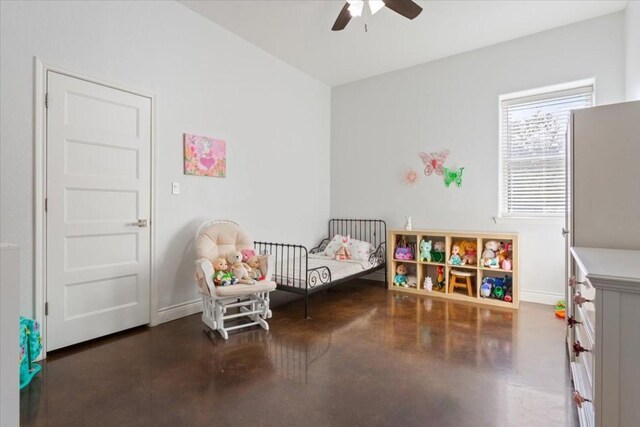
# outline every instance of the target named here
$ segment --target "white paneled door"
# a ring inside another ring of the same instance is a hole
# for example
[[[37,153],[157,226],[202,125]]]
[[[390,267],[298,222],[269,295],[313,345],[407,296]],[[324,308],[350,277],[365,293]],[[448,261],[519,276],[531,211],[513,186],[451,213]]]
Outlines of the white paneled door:
[[[151,99],[146,97],[54,72],[47,71],[47,135],[46,242],[47,350],[53,350],[129,328],[149,323],[150,264],[151,148]]]

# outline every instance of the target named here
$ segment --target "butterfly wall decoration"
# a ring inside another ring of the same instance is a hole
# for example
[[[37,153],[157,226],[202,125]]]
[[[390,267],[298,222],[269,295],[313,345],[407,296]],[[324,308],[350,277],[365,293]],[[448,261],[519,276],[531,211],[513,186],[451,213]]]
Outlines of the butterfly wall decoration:
[[[443,167],[444,178],[445,186],[449,187],[451,183],[455,183],[458,187],[462,187],[462,175],[464,167],[456,170],[452,170],[447,168],[448,167]]]
[[[444,150],[439,152],[427,153],[421,152],[419,154],[425,166],[424,173],[426,176],[430,176],[435,172],[436,174],[442,176],[443,174],[443,166],[449,154],[449,150]]]

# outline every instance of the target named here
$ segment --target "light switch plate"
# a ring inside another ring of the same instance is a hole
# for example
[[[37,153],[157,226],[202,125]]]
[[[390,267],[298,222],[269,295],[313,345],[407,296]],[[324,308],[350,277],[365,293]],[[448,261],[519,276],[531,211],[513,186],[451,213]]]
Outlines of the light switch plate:
[[[172,185],[172,194],[174,194],[175,195],[180,194],[180,184],[177,182],[173,182]]]

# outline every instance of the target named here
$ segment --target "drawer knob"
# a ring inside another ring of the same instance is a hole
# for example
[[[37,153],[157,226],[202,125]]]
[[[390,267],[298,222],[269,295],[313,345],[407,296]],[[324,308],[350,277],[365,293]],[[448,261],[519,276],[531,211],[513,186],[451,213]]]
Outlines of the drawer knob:
[[[583,304],[587,302],[593,302],[592,300],[585,298],[579,293],[577,293],[573,298],[573,302],[578,306],[582,307]]]
[[[584,284],[584,282],[582,281],[577,281],[577,279],[575,276],[571,276],[569,279],[569,287],[574,287],[578,284]]]
[[[582,408],[582,404],[586,402],[591,402],[593,401],[582,396],[580,392],[576,390],[576,391],[573,392],[572,399],[574,403],[579,407],[577,408]]]
[[[572,327],[577,324],[582,324],[582,322],[575,320],[575,317],[571,316],[570,315],[567,319],[567,323],[570,328],[574,328]]]
[[[590,352],[591,350],[584,348],[581,344],[579,340],[576,340],[573,345],[573,350],[576,357],[579,357],[580,353],[585,352]]]

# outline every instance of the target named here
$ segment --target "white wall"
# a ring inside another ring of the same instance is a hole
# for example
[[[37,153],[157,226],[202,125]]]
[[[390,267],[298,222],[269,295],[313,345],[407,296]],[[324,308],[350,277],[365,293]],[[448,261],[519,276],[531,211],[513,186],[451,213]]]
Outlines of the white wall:
[[[405,215],[412,215],[414,228],[422,228],[494,231],[516,231],[520,233],[521,286],[523,299],[553,303],[563,294],[564,249],[560,222],[549,224],[521,223],[495,224],[492,218],[498,214],[498,97],[502,94],[595,77],[598,104],[618,102],[624,99],[624,14],[620,12],[437,61],[333,88],[332,92],[331,159],[331,215],[339,217],[383,217],[391,227],[402,227]],[[408,166],[422,172],[418,151],[432,152],[444,148],[450,149],[449,165],[465,166],[463,188],[445,188],[441,178],[421,176],[421,182],[414,189],[401,184],[402,173]],[[446,43],[446,39],[433,42]]]
[[[33,307],[33,104],[34,56],[64,69],[110,82],[143,89],[157,95],[156,131],[157,179],[157,244],[159,308],[167,307],[198,298],[192,278],[194,256],[190,240],[203,218],[228,218],[238,221],[260,239],[275,239],[307,244],[315,243],[325,232],[329,209],[330,88],[322,84],[175,2],[3,2],[0,9],[1,93],[1,212],[0,233],[3,240],[15,242],[23,248],[21,266],[21,313],[31,316]],[[184,176],[182,170],[182,135],[183,131],[227,139],[228,175],[226,179]],[[181,182],[182,195],[171,196],[171,181]]]
[[[640,100],[640,1],[635,0],[628,3],[625,11],[626,29],[625,39],[626,45],[626,96],[627,100]]]

